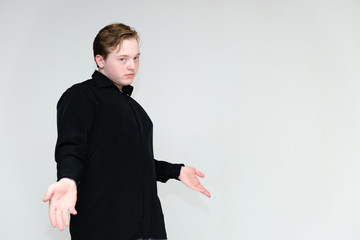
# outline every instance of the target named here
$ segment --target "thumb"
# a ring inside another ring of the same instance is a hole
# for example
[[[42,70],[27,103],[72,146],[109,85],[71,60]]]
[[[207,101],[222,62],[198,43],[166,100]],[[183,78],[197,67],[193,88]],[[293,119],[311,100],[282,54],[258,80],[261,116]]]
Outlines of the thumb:
[[[206,175],[199,170],[195,169],[195,174],[200,177],[202,178],[206,177],[204,176]]]
[[[45,194],[45,197],[43,198],[43,202],[46,202],[50,200],[54,192],[52,185],[50,185],[47,190]]]
[[[76,215],[77,213],[77,212],[74,207],[71,207],[69,210],[69,211],[72,215]]]

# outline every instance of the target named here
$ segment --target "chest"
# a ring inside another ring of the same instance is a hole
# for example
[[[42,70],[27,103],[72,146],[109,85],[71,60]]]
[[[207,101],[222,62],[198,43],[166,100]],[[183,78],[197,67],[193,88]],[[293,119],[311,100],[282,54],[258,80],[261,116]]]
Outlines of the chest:
[[[144,136],[148,136],[152,131],[152,124],[151,120],[143,108],[135,100],[128,96],[114,89],[105,89],[107,90],[95,92],[94,95],[95,108],[94,115],[94,123],[97,128],[101,128],[103,129],[110,128],[124,134],[139,134]]]

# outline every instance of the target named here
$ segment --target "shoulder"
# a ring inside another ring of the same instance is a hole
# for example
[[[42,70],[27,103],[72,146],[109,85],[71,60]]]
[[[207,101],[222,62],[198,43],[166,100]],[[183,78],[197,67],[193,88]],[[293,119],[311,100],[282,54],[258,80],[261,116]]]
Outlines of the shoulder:
[[[93,86],[91,80],[87,80],[82,82],[73,85],[67,89],[65,91],[61,96],[58,102],[58,106],[61,104],[70,102],[75,101],[87,101],[91,100]]]
[[[90,79],[79,83],[77,83],[68,88],[64,93],[71,94],[79,94],[83,93],[84,94],[88,92],[90,92],[93,87],[93,85]]]
[[[79,95],[90,94],[92,90],[93,86],[93,85],[90,79],[79,83],[77,83],[73,85],[67,89],[66,90],[62,95],[61,97],[66,96]]]

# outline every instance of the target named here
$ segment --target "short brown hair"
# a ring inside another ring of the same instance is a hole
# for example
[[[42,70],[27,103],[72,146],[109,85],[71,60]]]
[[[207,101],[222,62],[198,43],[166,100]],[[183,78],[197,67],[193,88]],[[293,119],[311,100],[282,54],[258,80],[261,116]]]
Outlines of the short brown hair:
[[[118,46],[120,44],[121,44],[124,39],[131,39],[131,38],[135,39],[139,42],[139,37],[137,32],[135,30],[128,26],[124,24],[120,23],[116,23],[105,26],[103,29],[102,28],[96,36],[93,43],[93,51],[94,59],[96,55],[101,55],[105,60],[111,51],[111,50]]]

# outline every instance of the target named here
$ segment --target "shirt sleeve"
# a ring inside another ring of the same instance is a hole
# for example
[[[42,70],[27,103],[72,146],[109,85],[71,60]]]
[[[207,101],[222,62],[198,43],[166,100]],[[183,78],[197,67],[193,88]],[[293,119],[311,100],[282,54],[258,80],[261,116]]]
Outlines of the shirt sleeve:
[[[183,164],[173,164],[163,161],[161,161],[154,159],[156,172],[157,180],[158,181],[165,183],[166,182],[170,179],[174,179],[179,180],[179,177],[181,169],[182,166],[186,166]]]
[[[61,97],[57,105],[57,121],[58,137],[55,150],[55,159],[57,163],[57,176],[58,180],[65,177],[74,179],[77,184],[81,181],[81,177],[86,169],[88,158],[87,138],[92,122],[93,110],[89,97],[79,86],[74,85],[74,86],[68,89]]]

